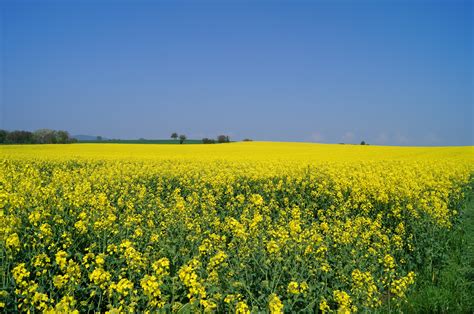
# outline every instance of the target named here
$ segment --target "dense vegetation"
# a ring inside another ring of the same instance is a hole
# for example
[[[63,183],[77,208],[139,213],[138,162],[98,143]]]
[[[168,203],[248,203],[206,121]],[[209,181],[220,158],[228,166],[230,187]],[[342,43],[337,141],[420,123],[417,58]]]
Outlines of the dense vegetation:
[[[438,272],[448,261],[450,235],[457,232],[464,210],[464,202],[474,168],[472,148],[414,148],[245,142],[222,145],[90,145],[6,146],[0,152],[0,225],[2,260],[2,288],[0,304],[6,312],[24,311],[101,312],[211,311],[247,313],[252,312],[345,312],[405,309],[414,287],[420,291],[426,278]]]
[[[0,144],[63,144],[77,142],[73,137],[72,139],[67,131],[57,130],[44,129],[40,129],[33,132],[18,130],[14,131],[0,130]]]

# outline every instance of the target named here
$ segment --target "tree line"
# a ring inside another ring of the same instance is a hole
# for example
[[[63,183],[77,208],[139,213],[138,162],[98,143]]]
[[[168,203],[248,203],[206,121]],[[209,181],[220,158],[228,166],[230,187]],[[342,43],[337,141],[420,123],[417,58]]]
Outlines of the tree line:
[[[203,144],[207,144],[224,143],[229,143],[230,141],[230,137],[226,135],[219,135],[216,139],[208,138],[203,138],[202,141]],[[171,138],[175,140],[179,139],[180,143],[181,144],[185,143],[184,142],[187,138],[185,134],[177,135],[179,134],[175,132],[171,134]]]
[[[9,131],[0,129],[0,144],[60,144],[73,143],[77,142],[77,139],[71,137],[67,131],[60,130],[40,129],[33,132],[21,130]]]

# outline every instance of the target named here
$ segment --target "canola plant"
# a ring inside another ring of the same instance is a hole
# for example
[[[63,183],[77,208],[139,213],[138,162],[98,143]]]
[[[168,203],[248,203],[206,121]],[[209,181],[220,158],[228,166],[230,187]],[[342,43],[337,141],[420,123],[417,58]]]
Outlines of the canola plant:
[[[0,310],[7,312],[81,313],[86,312],[128,313],[141,312],[271,312],[341,312],[372,311],[388,303],[394,307],[403,303],[420,270],[440,262],[445,246],[443,239],[457,222],[474,168],[473,147],[420,148],[252,142],[215,145],[187,145],[89,144],[0,146],[0,241],[2,286],[0,292]]]

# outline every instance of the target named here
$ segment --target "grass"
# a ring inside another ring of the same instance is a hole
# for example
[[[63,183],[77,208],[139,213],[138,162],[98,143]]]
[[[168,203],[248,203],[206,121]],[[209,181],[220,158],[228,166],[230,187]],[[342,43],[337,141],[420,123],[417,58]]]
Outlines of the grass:
[[[446,260],[440,268],[431,270],[428,266],[426,273],[418,274],[417,282],[413,290],[408,296],[408,302],[404,305],[403,312],[416,313],[474,313],[474,201],[473,182],[465,203],[465,207],[462,213],[461,220],[448,238],[449,250],[447,253]]]

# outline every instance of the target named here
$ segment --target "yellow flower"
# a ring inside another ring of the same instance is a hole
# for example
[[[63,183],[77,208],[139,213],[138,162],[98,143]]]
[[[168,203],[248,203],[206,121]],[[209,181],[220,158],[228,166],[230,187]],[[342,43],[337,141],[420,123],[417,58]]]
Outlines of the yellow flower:
[[[152,264],[152,267],[155,272],[157,276],[162,276],[168,274],[170,265],[170,261],[166,258],[162,258]]]
[[[80,234],[83,234],[87,232],[87,227],[86,223],[82,220],[78,220],[80,221],[77,221],[74,225],[76,229],[77,229]]]
[[[212,269],[218,266],[222,263],[227,259],[227,254],[222,251],[219,251],[215,256],[211,257],[211,258],[208,265],[208,269]]]
[[[56,254],[55,259],[56,263],[59,267],[62,271],[63,270],[66,268],[67,262],[67,253],[64,251],[58,251]]]
[[[395,259],[389,254],[386,254],[384,258],[384,266],[388,269],[394,269],[396,265],[395,263]]]
[[[17,233],[12,233],[14,234],[9,235],[7,239],[6,240],[6,245],[7,249],[19,251],[20,247],[20,241],[19,237]]]
[[[245,302],[241,301],[237,303],[236,308],[236,314],[250,314],[250,311],[248,306]]]
[[[319,308],[322,313],[326,313],[326,312],[330,311],[330,308],[325,299],[322,299],[319,304]]]
[[[28,285],[28,283],[26,279],[30,276],[30,272],[26,270],[25,263],[22,263],[18,265],[12,270],[13,278],[14,278],[17,285],[21,287],[24,287]]]
[[[257,194],[252,194],[250,197],[250,202],[255,205],[258,206],[262,205],[264,201],[261,195]]]
[[[309,287],[307,283],[306,282],[302,282],[301,284],[300,282],[300,292],[302,293],[306,293],[308,291]]]
[[[89,273],[89,278],[94,284],[98,286],[102,289],[105,289],[107,284],[109,283],[111,278],[111,274],[103,269],[99,267],[94,269],[90,275]]]
[[[299,284],[297,282],[293,281],[288,284],[287,291],[291,294],[299,294],[300,292],[299,288]]]
[[[68,282],[68,276],[66,275],[57,275],[53,277],[53,282],[54,286],[60,289]]]
[[[200,299],[200,304],[204,307],[204,311],[207,312],[211,312],[217,309],[217,305],[214,301],[210,300],[208,300],[202,299],[201,301]]]
[[[45,237],[49,237],[52,236],[52,230],[51,226],[47,223],[43,223],[40,227],[40,230],[41,232],[39,236],[41,238]]]
[[[275,241],[272,240],[267,243],[267,249],[270,254],[275,254],[279,252],[280,251],[280,247],[278,245],[276,241]]]
[[[95,263],[99,266],[103,266],[105,262],[105,254],[98,254],[95,259]]]
[[[276,294],[271,294],[269,298],[269,310],[271,314],[283,313],[283,305],[279,298]]]
[[[247,142],[222,145],[124,145],[98,144],[51,145],[5,145],[0,150],[0,235],[5,253],[7,294],[0,293],[2,311],[61,313],[87,312],[93,309],[115,313],[180,311],[290,312],[330,312],[377,311],[384,296],[389,295],[396,312],[416,279],[413,259],[423,248],[419,244],[437,240],[431,234],[448,234],[456,224],[474,172],[472,147],[454,147],[432,148]],[[249,296],[256,299],[250,307],[246,302]],[[264,305],[258,300],[268,291]],[[318,281],[327,282],[324,289]]]
[[[133,288],[133,286],[134,286],[132,282],[125,278],[121,278],[117,284],[113,283],[110,285],[110,289],[112,289],[116,291],[120,294],[124,296],[127,296]]]
[[[344,313],[351,313],[351,305],[352,301],[350,296],[344,291],[338,290],[334,290],[333,293],[335,301],[338,303],[338,311]]]
[[[75,306],[77,302],[73,296],[65,296],[53,307],[55,308],[49,308],[44,312],[48,314],[62,313],[79,314],[79,311],[75,309]]]
[[[400,298],[404,298],[407,296],[405,295],[410,285],[414,283],[415,276],[415,272],[409,272],[406,277],[402,277],[393,281],[390,286],[390,292],[396,295]]]

